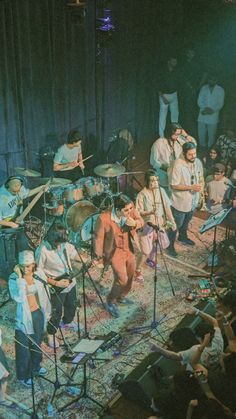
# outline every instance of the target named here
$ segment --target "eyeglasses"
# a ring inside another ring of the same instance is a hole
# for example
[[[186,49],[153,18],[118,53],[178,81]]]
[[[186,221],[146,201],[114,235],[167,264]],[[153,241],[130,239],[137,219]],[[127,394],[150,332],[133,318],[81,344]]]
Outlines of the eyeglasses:
[[[191,185],[195,184],[194,183],[195,176],[193,175],[191,175]]]

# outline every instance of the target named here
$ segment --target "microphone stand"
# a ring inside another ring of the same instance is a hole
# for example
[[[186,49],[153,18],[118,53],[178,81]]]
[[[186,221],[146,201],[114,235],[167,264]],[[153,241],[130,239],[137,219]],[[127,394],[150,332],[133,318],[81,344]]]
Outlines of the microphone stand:
[[[163,249],[161,241],[159,238],[159,234],[161,231],[161,229],[158,223],[158,218],[156,213],[155,212],[156,224],[156,225],[150,223],[152,228],[156,231],[157,235],[155,242],[156,249],[155,254],[155,265],[153,282],[154,286],[153,293],[153,317],[150,325],[137,327],[137,328],[128,329],[126,330],[132,331],[136,333],[145,330],[149,330],[157,329],[158,326],[166,316],[167,315],[163,315],[159,321],[157,319],[157,314],[156,316],[157,308],[157,254],[158,246],[159,244],[160,253],[164,263],[165,268],[170,284],[173,296],[175,296],[175,292],[172,283],[169,271],[166,262],[163,251]],[[160,193],[161,203],[163,208],[163,212],[166,217],[166,212],[165,210],[163,198],[160,187],[158,187]],[[156,207],[155,198],[154,191],[153,193],[154,203],[154,207]],[[160,333],[161,332],[158,332],[162,338],[164,340]]]
[[[54,361],[51,361],[54,363],[55,369],[55,379],[54,381],[44,376],[39,376],[42,378],[46,381],[54,385],[54,390],[50,401],[52,404],[56,394],[56,393],[59,388],[63,386],[67,387],[69,384],[68,382],[62,384],[59,379],[58,370],[59,369],[63,372],[66,377],[68,378],[69,382],[73,379],[70,374],[69,374],[62,369],[58,364],[57,355],[57,350],[55,342],[55,332],[53,335],[53,353]],[[45,290],[46,293],[51,304],[51,298],[50,293],[48,290],[46,282],[41,279],[38,275],[34,275],[35,279],[38,280],[43,283]],[[60,332],[63,339],[63,341],[67,350],[69,349],[71,353],[73,353],[72,349],[69,347],[71,346],[66,343],[64,336],[60,327],[59,328]],[[47,354],[41,349],[42,348],[37,345],[41,351],[42,353]],[[77,383],[73,383],[73,385],[80,385]],[[55,326],[51,323],[50,323],[55,329],[56,330]],[[47,356],[48,358],[52,360],[48,355]]]
[[[77,250],[77,253],[82,264],[82,269],[81,267],[82,275],[82,280],[83,298],[84,320],[84,333],[82,337],[83,338],[89,338],[89,334],[87,326],[87,315],[86,300],[85,279],[85,275],[87,274],[98,296],[104,307],[105,309],[105,307],[104,303],[94,282],[89,272],[89,268],[84,262],[79,252]],[[81,394],[71,401],[59,409],[59,412],[62,411],[79,400],[83,398],[86,398],[90,400],[96,404],[104,410],[104,406],[90,396],[87,392],[88,391],[87,386],[88,381],[87,372],[87,362],[88,362],[90,358],[84,362],[83,367],[83,390]],[[72,378],[75,373],[79,365],[80,364],[77,364],[72,374]],[[92,358],[92,353],[91,356]]]

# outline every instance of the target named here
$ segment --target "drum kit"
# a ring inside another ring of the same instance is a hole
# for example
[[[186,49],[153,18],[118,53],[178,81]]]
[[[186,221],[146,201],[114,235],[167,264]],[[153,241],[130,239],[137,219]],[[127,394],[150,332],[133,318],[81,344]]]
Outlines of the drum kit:
[[[100,164],[94,168],[94,172],[97,177],[90,176],[81,178],[73,183],[69,179],[59,178],[42,178],[40,173],[36,171],[19,167],[15,168],[16,173],[23,176],[38,178],[38,185],[44,185],[50,180],[49,189],[45,192],[42,206],[44,213],[44,220],[45,224],[50,224],[51,220],[57,220],[65,226],[68,231],[69,238],[73,243],[77,245],[82,242],[87,242],[91,241],[95,223],[97,218],[102,211],[112,206],[114,197],[117,194],[112,192],[110,182],[110,178],[115,179],[117,192],[119,192],[119,176],[126,174],[124,166],[117,164]]]

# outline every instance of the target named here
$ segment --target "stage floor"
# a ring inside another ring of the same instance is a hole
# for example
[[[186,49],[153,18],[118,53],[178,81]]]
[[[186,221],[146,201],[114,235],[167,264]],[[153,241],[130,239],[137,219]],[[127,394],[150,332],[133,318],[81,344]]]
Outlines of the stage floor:
[[[200,236],[199,229],[203,222],[198,218],[194,217],[191,224],[189,236],[197,243],[195,247],[185,247],[177,243],[176,247],[179,254],[178,259],[173,259],[166,256],[164,261],[159,254],[158,259],[161,268],[157,273],[157,302],[156,307],[157,319],[161,321],[156,329],[139,334],[130,332],[128,328],[151,324],[153,316],[154,270],[144,266],[143,271],[145,280],[143,286],[134,282],[133,288],[129,295],[134,301],[134,305],[120,307],[121,315],[119,319],[113,319],[105,310],[92,285],[90,280],[86,277],[87,324],[90,337],[105,335],[112,331],[119,333],[122,338],[122,342],[108,350],[98,355],[99,360],[94,359],[93,363],[88,365],[87,371],[88,387],[88,394],[105,406],[120,392],[112,384],[112,380],[117,373],[128,375],[150,352],[153,340],[157,339],[160,344],[165,343],[170,333],[185,314],[189,305],[196,304],[201,297],[192,303],[185,300],[186,294],[191,290],[198,289],[197,285],[200,278],[194,279],[187,278],[189,274],[201,274],[201,270],[206,266],[209,253],[212,245],[213,235],[212,229]],[[6,353],[11,370],[11,374],[9,379],[8,394],[14,399],[22,403],[28,408],[32,408],[31,390],[23,387],[16,381],[14,359],[14,320],[15,306],[14,302],[8,302],[0,311],[0,319],[3,336],[3,347]],[[101,413],[101,409],[88,399],[81,399],[78,403],[65,410],[56,416],[60,418],[98,418]],[[53,385],[40,378],[35,378],[36,404],[39,415],[46,415],[48,399],[52,396],[54,389]],[[29,417],[18,406],[15,410],[0,407],[0,417],[11,419],[18,417],[25,418]],[[55,411],[73,399],[65,393],[63,386],[56,393],[54,404]],[[101,282],[104,287],[101,297],[105,302],[105,296],[111,287],[112,279],[112,273],[109,268]],[[55,379],[54,367],[51,361],[44,356],[43,364],[48,370],[48,376],[51,380]],[[65,337],[72,347],[77,341],[77,331],[64,331]],[[97,267],[89,270],[94,281],[100,281],[102,270]],[[83,368],[79,367],[75,375],[75,381],[79,383],[83,382]],[[80,274],[77,281],[78,294],[82,305],[82,279]],[[217,241],[224,239],[225,229],[217,228]],[[132,419],[131,413],[126,416],[116,414],[112,408],[114,418]],[[43,350],[52,357],[52,350],[43,343]],[[83,305],[80,309],[81,326],[84,322]],[[59,370],[59,378],[61,383],[65,383],[66,379]],[[65,351],[62,347],[58,351],[58,360]],[[167,274],[166,266],[168,270],[173,288],[174,294]],[[66,370],[66,365],[59,362],[60,366]]]

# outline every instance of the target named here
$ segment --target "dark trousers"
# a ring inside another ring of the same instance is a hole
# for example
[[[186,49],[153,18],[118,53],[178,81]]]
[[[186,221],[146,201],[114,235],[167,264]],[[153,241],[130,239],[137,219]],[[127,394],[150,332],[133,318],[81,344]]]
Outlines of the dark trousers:
[[[186,212],[180,211],[172,207],[171,209],[174,217],[178,232],[179,232],[179,238],[182,239],[187,238],[187,232],[189,223],[191,220],[193,216],[193,211]],[[175,232],[171,232],[171,234],[169,237],[171,243],[173,246],[176,237],[177,231]]]
[[[73,169],[66,171],[68,170],[62,171],[54,171],[54,176],[58,178],[62,178],[69,179],[73,182],[75,182],[80,178],[84,175],[83,174],[80,167],[78,166]]]
[[[19,330],[15,330],[15,337],[16,341],[15,345],[16,351],[16,375],[19,380],[28,380],[31,376],[31,370],[35,371],[39,371],[42,358],[42,354],[39,348],[30,341],[26,334]],[[43,338],[44,324],[44,317],[42,312],[39,308],[38,310],[32,312],[32,317],[34,332],[34,334],[29,336],[40,346]]]
[[[49,335],[55,334],[59,326],[60,321],[62,317],[62,312],[64,307],[63,319],[62,319],[65,324],[71,323],[75,315],[76,307],[76,285],[67,293],[59,293],[51,294],[52,315],[49,322],[47,327],[47,331]]]

